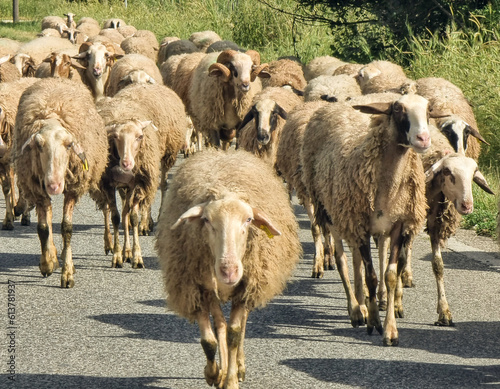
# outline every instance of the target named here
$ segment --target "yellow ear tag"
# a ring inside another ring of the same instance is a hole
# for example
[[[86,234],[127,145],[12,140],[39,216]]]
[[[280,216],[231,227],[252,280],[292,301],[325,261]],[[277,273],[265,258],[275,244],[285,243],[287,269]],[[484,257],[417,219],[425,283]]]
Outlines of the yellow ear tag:
[[[262,224],[260,225],[260,229],[261,229],[267,234],[268,238],[272,239],[274,236],[266,225]]]
[[[83,169],[86,171],[90,170],[89,169],[88,165],[88,161],[85,159],[86,160],[82,161]]]

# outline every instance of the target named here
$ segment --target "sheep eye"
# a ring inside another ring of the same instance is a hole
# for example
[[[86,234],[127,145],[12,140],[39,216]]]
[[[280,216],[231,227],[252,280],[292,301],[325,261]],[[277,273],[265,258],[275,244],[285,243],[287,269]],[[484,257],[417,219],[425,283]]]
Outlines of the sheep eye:
[[[235,68],[233,71],[233,73],[234,77],[238,77],[238,72]]]
[[[72,142],[66,145],[66,149],[68,150],[72,148],[74,143]]]
[[[143,136],[144,135],[141,135],[137,137],[136,140],[140,142],[141,140],[142,142]]]
[[[443,170],[443,174],[446,176],[450,176],[452,174],[450,169],[446,168],[444,169]]]
[[[247,218],[246,222],[249,223],[251,223],[253,219],[254,218],[250,217],[248,218]]]
[[[401,112],[402,108],[401,105],[397,104],[396,102],[393,106],[394,113],[395,112]]]

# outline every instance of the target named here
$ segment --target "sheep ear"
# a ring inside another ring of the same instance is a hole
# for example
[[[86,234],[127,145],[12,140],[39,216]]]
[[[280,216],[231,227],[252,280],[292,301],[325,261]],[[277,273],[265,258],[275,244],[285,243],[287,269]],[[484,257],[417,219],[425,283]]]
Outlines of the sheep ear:
[[[494,195],[494,192],[490,189],[486,180],[482,174],[479,170],[476,170],[475,174],[474,172],[473,180],[478,186],[486,192]]]
[[[253,212],[253,218],[252,223],[259,228],[265,231],[269,238],[274,238],[272,237],[281,235],[281,232],[274,226],[266,215],[260,210],[256,208],[252,208]]]
[[[383,114],[390,115],[392,111],[392,103],[371,103],[373,104],[359,105],[353,105],[352,108],[353,108],[362,112],[362,113],[375,114]]]
[[[171,226],[171,230],[173,230],[177,228],[184,220],[191,221],[200,218],[204,211],[205,207],[208,203],[206,201],[205,203],[199,204],[195,206],[194,206],[181,215],[177,221]]]
[[[466,130],[469,134],[473,136],[480,141],[488,145],[490,144],[483,138],[479,132],[479,131],[467,124]]]
[[[82,162],[83,166],[83,169],[87,171],[89,170],[88,163],[87,159],[86,158],[85,153],[83,149],[80,144],[74,141],[73,141],[71,145],[73,152],[79,157]]]
[[[34,133],[36,134],[32,134],[29,139],[25,142],[21,148],[21,154],[24,153],[25,149],[29,149],[33,146],[35,142],[35,138],[38,133]]]
[[[81,69],[85,70],[87,67],[84,66],[77,62],[71,61],[71,67],[79,69]]]
[[[4,63],[9,61],[11,59],[11,55],[9,54],[1,58],[0,59],[0,65]]]
[[[247,124],[252,120],[254,119],[253,106],[246,115],[241,123],[238,127],[238,131],[240,130]]]
[[[287,120],[287,113],[282,107],[277,104],[276,103],[274,110],[282,119]]]
[[[428,183],[432,181],[437,174],[441,171],[443,163],[444,158],[441,158],[441,159],[432,165],[425,173],[426,179],[425,177],[425,182]]]

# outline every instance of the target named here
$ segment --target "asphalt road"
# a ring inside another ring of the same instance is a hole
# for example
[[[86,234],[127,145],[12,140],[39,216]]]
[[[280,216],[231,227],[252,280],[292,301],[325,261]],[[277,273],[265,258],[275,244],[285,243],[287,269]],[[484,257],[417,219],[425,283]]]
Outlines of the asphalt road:
[[[453,314],[454,327],[436,327],[436,288],[430,262],[430,246],[426,235],[420,234],[414,246],[414,276],[417,287],[404,290],[405,319],[398,319],[400,347],[383,347],[380,334],[368,335],[365,327],[352,328],[347,315],[345,295],[337,271],[327,271],[323,279],[310,279],[313,248],[307,215],[294,199],[295,212],[299,221],[304,255],[283,295],[276,297],[266,308],[250,313],[245,341],[247,374],[241,389],[340,388],[454,388],[500,387],[500,259],[495,243],[491,239],[477,240],[471,232],[462,231],[452,240],[444,256],[447,297]],[[0,349],[0,388],[203,388],[207,387],[203,377],[205,358],[199,342],[198,327],[168,311],[165,306],[161,275],[153,247],[154,237],[142,237],[141,243],[146,269],[131,269],[129,263],[122,269],[111,269],[111,257],[104,254],[102,216],[90,199],[86,196],[78,205],[74,213],[73,254],[77,271],[74,289],[60,289],[60,268],[50,277],[43,279],[38,269],[40,250],[34,213],[32,226],[24,227],[17,222],[14,231],[0,231],[0,326],[3,333]],[[60,227],[62,197],[54,198],[54,227],[57,248],[61,251]],[[5,214],[3,198],[0,202],[0,218]],[[153,214],[158,215],[158,195]]]

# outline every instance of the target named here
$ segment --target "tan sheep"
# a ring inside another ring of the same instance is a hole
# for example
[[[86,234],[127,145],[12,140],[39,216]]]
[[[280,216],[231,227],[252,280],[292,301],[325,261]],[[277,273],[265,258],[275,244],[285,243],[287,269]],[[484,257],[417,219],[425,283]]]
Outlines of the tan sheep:
[[[302,65],[296,61],[288,59],[281,59],[270,62],[268,71],[271,76],[262,80],[262,84],[263,88],[272,87],[290,86],[290,87],[299,92],[303,92],[307,84],[303,74]]]
[[[139,207],[146,213],[153,201],[159,184],[163,195],[166,190],[167,173],[175,162],[178,153],[184,144],[187,125],[184,107],[179,97],[165,85],[157,84],[146,84],[130,85],[120,91],[112,98],[104,99],[98,103],[99,112],[105,121],[110,147],[110,159],[101,185],[106,195],[106,201],[99,205],[104,209],[105,221],[105,252],[113,251],[112,267],[122,267],[123,261],[131,260],[133,268],[144,267],[139,240],[139,233],[148,231],[148,220],[143,218],[144,225],[139,225]],[[124,233],[123,252],[119,242],[119,227],[120,217],[116,206],[115,189],[125,189],[126,195],[122,214]],[[114,245],[109,228],[109,210],[111,210],[114,233]],[[131,250],[129,232],[129,218],[133,231],[133,245]]]
[[[210,150],[196,154],[185,161],[179,168],[170,186],[161,209],[155,246],[163,273],[168,307],[181,316],[198,323],[201,335],[201,344],[206,356],[205,379],[209,385],[234,389],[239,387],[238,382],[244,380],[246,371],[243,345],[248,314],[254,309],[265,306],[273,297],[282,292],[301,255],[301,248],[297,233],[298,226],[283,185],[272,168],[256,157],[244,151],[230,151],[223,153]],[[227,325],[221,304],[231,301],[231,314]],[[214,360],[218,347],[220,355],[220,365]],[[214,319],[215,334],[210,323],[210,314]]]
[[[20,73],[17,67],[11,61],[12,56],[8,54],[0,59],[0,83],[11,82],[20,79],[22,75]]]
[[[412,93],[416,93],[416,86],[415,82],[407,77],[402,67],[389,61],[376,60],[371,62],[360,69],[358,76],[358,81],[363,94],[389,92],[393,92],[403,94]]]
[[[324,100],[332,102],[340,101],[341,102],[351,99],[353,97],[361,95],[361,90],[355,78],[347,75],[341,75],[331,76],[321,75],[309,81],[304,91],[304,101],[311,101]]]
[[[314,58],[305,66],[304,71],[304,77],[308,82],[317,77],[321,75],[333,75],[334,71],[341,66],[345,65],[346,63],[339,59],[332,56],[323,56]]]
[[[38,233],[42,249],[40,269],[43,276],[49,276],[58,266],[57,253],[52,234],[52,213],[51,196],[64,194],[63,216],[61,231],[63,239],[61,282],[61,287],[65,288],[74,286],[74,268],[71,249],[72,221],[73,210],[80,197],[88,192],[94,199],[99,197],[99,182],[107,162],[107,142],[103,121],[97,112],[90,92],[84,85],[65,79],[48,78],[40,80],[25,90],[20,100],[15,125],[14,150],[15,166],[19,187],[29,204],[35,206],[38,218]]]
[[[216,32],[208,30],[208,31],[195,32],[190,35],[189,40],[197,46],[198,50],[202,52],[206,52],[206,50],[212,43],[217,42],[223,40]]]

